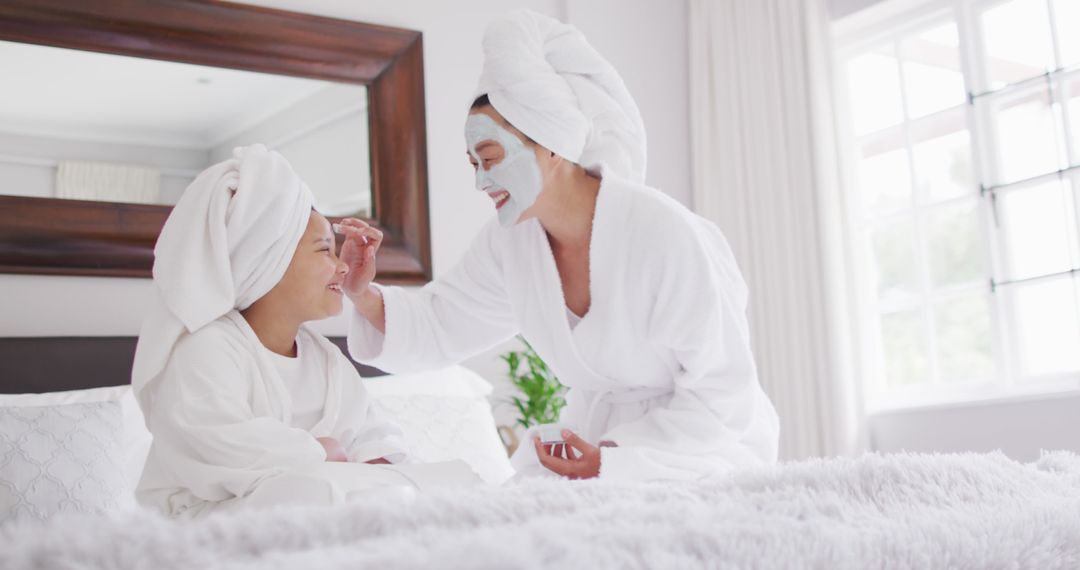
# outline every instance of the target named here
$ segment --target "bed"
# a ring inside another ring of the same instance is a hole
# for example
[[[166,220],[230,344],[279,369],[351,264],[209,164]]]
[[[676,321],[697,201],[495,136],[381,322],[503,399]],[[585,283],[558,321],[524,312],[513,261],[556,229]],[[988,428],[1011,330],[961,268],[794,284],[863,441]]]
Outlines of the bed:
[[[330,508],[287,506],[270,510],[224,514],[193,522],[169,521],[122,498],[131,473],[137,471],[145,435],[128,426],[139,424],[138,409],[110,364],[99,363],[76,390],[38,394],[41,378],[28,383],[15,381],[59,367],[37,363],[33,373],[15,368],[48,346],[74,339],[0,340],[0,386],[8,395],[0,397],[0,512],[10,513],[13,493],[27,493],[20,501],[43,501],[36,512],[0,521],[0,568],[375,568],[699,568],[1080,568],[1080,456],[1066,452],[1047,453],[1035,463],[1021,464],[999,454],[935,455],[879,455],[794,462],[714,476],[698,482],[621,484],[551,480],[511,481],[487,403],[491,386],[459,366],[413,377],[384,377],[365,380],[383,409],[403,423],[407,439],[429,460],[461,457],[488,481],[487,485],[415,495],[370,496],[365,502]],[[35,452],[41,471],[58,471],[36,496],[12,470],[11,456]],[[27,438],[18,426],[33,425],[44,431],[48,414],[58,415],[50,435]],[[88,352],[98,358],[110,351],[99,346]],[[73,487],[56,491],[66,476]],[[87,408],[75,416],[71,406]],[[125,343],[113,341],[122,355]]]

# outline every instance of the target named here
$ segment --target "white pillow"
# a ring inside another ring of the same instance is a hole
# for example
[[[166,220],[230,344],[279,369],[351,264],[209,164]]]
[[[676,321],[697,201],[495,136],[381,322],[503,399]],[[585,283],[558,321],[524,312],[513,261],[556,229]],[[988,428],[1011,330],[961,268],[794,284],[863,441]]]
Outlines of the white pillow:
[[[102,402],[111,401],[119,401],[126,392],[130,392],[130,385],[115,386],[76,390],[41,393],[0,394],[0,407],[15,406],[49,406],[65,404]]]
[[[491,393],[493,388],[486,380],[471,370],[462,366],[451,366],[446,368],[418,373],[364,378],[365,386],[371,395],[384,396],[400,396],[419,395],[470,398],[485,397]]]
[[[113,402],[119,403],[122,420],[122,427],[120,443],[123,455],[123,472],[127,491],[122,501],[123,506],[135,505],[134,492],[150,449],[152,437],[146,427],[142,413],[129,385],[118,386],[45,393],[0,394],[0,409],[10,407],[51,406],[82,403]]]
[[[0,522],[25,519],[45,520],[60,512],[105,512],[123,503],[126,490],[123,469],[123,451],[121,447],[122,414],[119,402],[97,402],[34,406],[0,406]]]
[[[512,476],[514,472],[498,433],[487,396],[492,392],[492,387],[479,375],[461,366],[453,366],[444,369],[417,374],[395,375],[365,379],[365,385],[376,405],[389,419],[401,426],[414,459],[421,462],[430,462],[462,459],[487,483],[500,484]]]
[[[500,484],[514,474],[498,433],[487,397],[492,391],[491,385],[476,373],[460,365],[416,374],[364,378],[365,386],[383,412],[402,427],[416,461],[438,461],[461,459],[470,465],[487,483]],[[127,507],[135,504],[134,493],[152,442],[152,436],[146,428],[143,416],[129,385],[37,394],[0,394],[0,407],[50,406],[76,403],[119,402],[122,414],[122,436],[123,470],[127,492],[122,496],[121,506]]]

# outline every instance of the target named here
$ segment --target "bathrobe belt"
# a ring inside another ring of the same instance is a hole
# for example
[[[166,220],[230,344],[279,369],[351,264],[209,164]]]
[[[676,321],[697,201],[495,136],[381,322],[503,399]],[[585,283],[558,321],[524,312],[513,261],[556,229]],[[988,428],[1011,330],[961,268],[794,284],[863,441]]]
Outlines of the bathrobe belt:
[[[634,388],[614,387],[606,390],[596,391],[578,388],[574,388],[584,393],[590,402],[584,423],[585,437],[589,438],[593,437],[592,429],[595,412],[601,402],[611,405],[617,405],[641,402],[671,395],[674,390],[670,387],[644,387]],[[589,441],[595,445],[599,442]]]

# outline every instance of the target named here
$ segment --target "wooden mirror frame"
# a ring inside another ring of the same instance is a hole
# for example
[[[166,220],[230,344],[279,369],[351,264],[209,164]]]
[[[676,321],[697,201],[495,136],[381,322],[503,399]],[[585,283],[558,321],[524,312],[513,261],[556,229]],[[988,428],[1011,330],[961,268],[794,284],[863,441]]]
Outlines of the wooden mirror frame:
[[[244,5],[196,0],[16,0],[0,2],[0,40],[51,46],[365,85],[368,96],[373,222],[384,231],[385,239],[377,261],[380,283],[420,284],[431,280],[431,255],[428,204],[422,34],[414,31]],[[153,246],[172,207],[0,195],[0,273],[150,277],[153,260]]]

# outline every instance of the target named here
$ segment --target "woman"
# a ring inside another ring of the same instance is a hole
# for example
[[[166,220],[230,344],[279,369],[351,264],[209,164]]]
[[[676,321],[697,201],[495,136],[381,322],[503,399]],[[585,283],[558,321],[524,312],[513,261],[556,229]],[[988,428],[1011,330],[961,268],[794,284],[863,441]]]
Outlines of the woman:
[[[460,361],[521,333],[569,389],[561,423],[568,450],[542,446],[538,438],[514,454],[513,463],[523,473],[544,469],[569,478],[644,479],[693,479],[716,471],[775,462],[779,430],[775,411],[758,383],[745,314],[747,291],[731,251],[718,228],[644,183],[645,135],[638,111],[616,71],[572,27],[524,10],[491,24],[484,37],[485,65],[477,95],[466,122],[467,153],[477,172],[476,185],[494,200],[499,218],[486,226],[457,268],[418,292],[371,284],[381,234],[356,219],[342,225],[357,255],[349,255],[345,289],[356,308],[348,339],[353,358],[388,371],[402,372]]]
[[[170,516],[196,517],[223,509],[297,502],[334,505],[359,492],[408,489],[435,481],[443,484],[472,478],[463,466],[390,466],[406,459],[399,429],[374,412],[355,368],[335,346],[304,324],[342,312],[342,283],[349,269],[335,254],[335,238],[327,219],[315,211],[309,190],[280,155],[257,145],[235,150],[235,157],[205,170],[184,193],[165,224],[155,249],[154,282],[158,297],[140,333],[132,382],[154,439],[137,492],[139,501]]]

